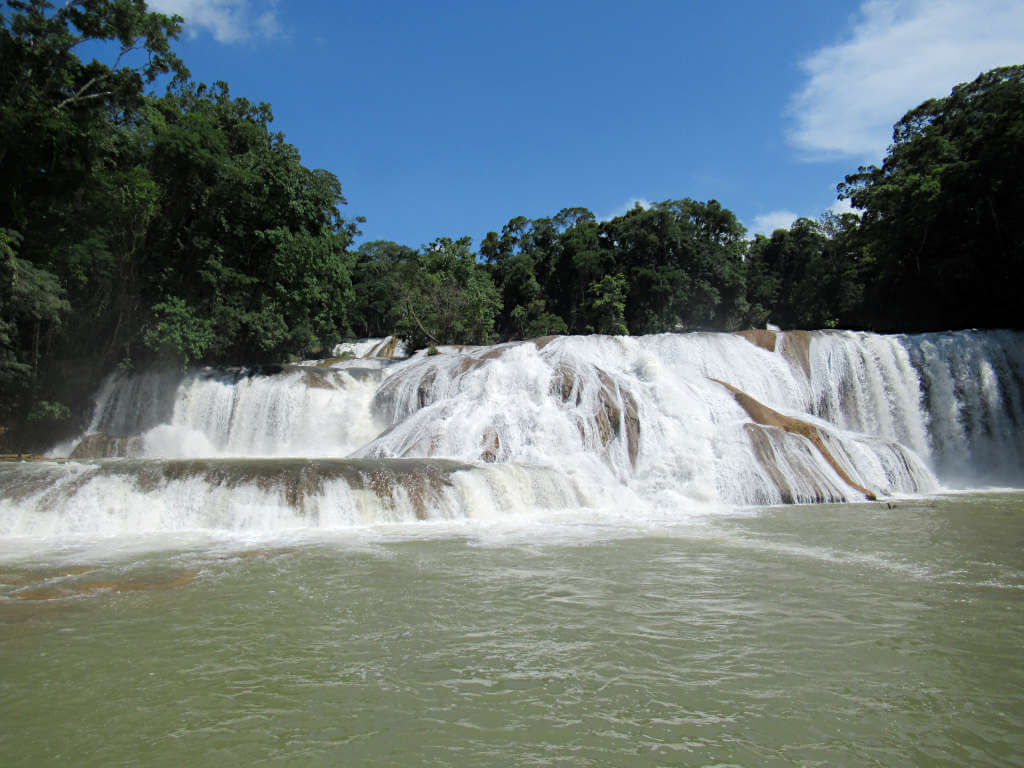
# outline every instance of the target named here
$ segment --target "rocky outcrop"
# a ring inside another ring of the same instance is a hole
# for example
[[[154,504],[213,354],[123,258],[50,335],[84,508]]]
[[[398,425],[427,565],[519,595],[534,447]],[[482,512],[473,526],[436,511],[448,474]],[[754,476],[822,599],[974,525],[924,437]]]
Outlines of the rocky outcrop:
[[[587,390],[589,385],[586,378],[581,376],[569,365],[560,365],[554,369],[548,391],[567,405],[578,408],[586,401],[596,401],[596,406],[588,419],[594,426],[602,446],[606,447],[615,439],[623,439],[631,465],[635,468],[639,450],[640,424],[637,401],[631,392],[618,384],[606,371],[595,367],[598,389],[592,398]],[[580,424],[581,435],[586,429]]]
[[[717,379],[711,379],[730,391],[736,401],[756,424],[778,428],[806,439],[846,484],[863,494],[868,500],[876,500],[876,494],[855,482],[843,468],[827,448],[817,426],[793,417],[787,416],[766,406],[734,386]],[[769,474],[775,476],[778,470],[767,461],[763,444],[759,445],[755,438],[754,446],[759,459]]]
[[[102,433],[92,433],[84,436],[79,442],[69,456],[70,459],[81,460],[136,456],[141,453],[143,446],[142,436],[120,437],[115,437]]]
[[[127,459],[117,462],[104,462],[79,478],[79,485],[95,475],[126,477],[142,492],[158,492],[174,481],[200,479],[212,486],[231,489],[248,486],[279,495],[288,506],[297,511],[312,514],[315,507],[307,509],[306,498],[321,496],[328,481],[341,479],[352,489],[372,491],[383,507],[397,510],[407,502],[418,519],[426,519],[432,510],[440,507],[437,496],[451,484],[450,474],[470,467],[455,461],[436,459],[361,460],[356,459],[181,459],[154,461]]]
[[[493,463],[497,462],[501,449],[501,444],[500,437],[497,431],[494,427],[488,427],[485,430],[481,440],[481,453],[480,458],[487,463]]]
[[[810,352],[811,332],[797,330],[783,332],[777,346],[778,350],[791,365],[800,369],[809,380],[811,375],[810,362]]]
[[[761,329],[747,329],[749,330],[737,331],[736,335],[740,336],[756,346],[771,352],[775,352],[777,343],[777,334],[772,331]]]
[[[437,498],[444,489],[452,485],[448,475],[450,470],[435,462],[410,462],[400,472],[391,467],[387,471],[373,470],[363,475],[364,480],[374,492],[382,504],[397,507],[399,490],[407,498],[415,516],[419,520],[429,519],[431,510],[440,507]]]
[[[394,357],[396,352],[398,340],[396,336],[389,336],[383,343],[371,351],[370,356],[389,359]]]

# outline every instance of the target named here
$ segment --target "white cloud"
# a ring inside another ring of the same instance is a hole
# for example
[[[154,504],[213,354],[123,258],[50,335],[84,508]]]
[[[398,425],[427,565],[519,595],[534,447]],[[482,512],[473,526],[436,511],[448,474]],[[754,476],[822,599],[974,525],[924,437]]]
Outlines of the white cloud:
[[[753,221],[753,225],[748,229],[751,229],[753,234],[761,234],[769,236],[777,229],[783,228],[787,230],[800,215],[787,210],[780,210],[770,212],[756,216]]]
[[[651,202],[643,198],[633,197],[618,207],[608,215],[599,217],[599,221],[608,221],[614,218],[621,216],[638,205],[645,210],[650,209],[652,205]]]
[[[840,199],[842,200],[837,200],[829,207],[828,212],[834,215],[838,216],[849,213],[853,213],[858,214],[859,209],[854,209],[849,199]]]
[[[234,43],[254,37],[268,38],[278,36],[281,30],[277,15],[277,0],[270,0],[261,4],[261,9],[252,9],[248,0],[149,0],[148,4],[151,9],[166,14],[177,14],[185,18],[184,31],[195,37],[199,28],[206,29],[220,43]]]
[[[775,230],[780,228],[789,229],[792,225],[801,215],[788,210],[778,210],[762,214],[754,217],[752,226],[747,227],[752,235],[760,234],[770,236]],[[848,199],[837,200],[830,205],[826,212],[837,216],[848,213],[859,214],[859,210],[854,208]],[[814,220],[818,220],[822,214],[820,213],[802,216]]]
[[[994,67],[1024,62],[1024,4],[1019,0],[868,0],[861,5],[859,17],[847,39],[819,50],[800,64],[809,77],[803,88],[792,97],[789,108],[795,123],[788,137],[793,145],[810,159],[848,157],[876,163],[881,160],[892,139],[892,126],[904,113],[929,98],[947,95],[955,84],[965,82]]]

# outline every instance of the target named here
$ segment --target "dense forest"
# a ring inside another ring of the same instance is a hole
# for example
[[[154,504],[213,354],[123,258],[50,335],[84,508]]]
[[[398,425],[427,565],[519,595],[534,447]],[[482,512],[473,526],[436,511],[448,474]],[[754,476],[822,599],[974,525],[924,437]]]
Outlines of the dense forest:
[[[98,381],[115,368],[271,362],[322,354],[343,338],[397,333],[416,347],[453,343],[480,343],[561,333],[635,334],[695,330],[733,330],[773,323],[785,328],[845,327],[885,331],[919,331],[966,327],[1021,327],[1016,295],[1024,269],[1024,66],[1001,67],[913,109],[898,122],[882,167],[861,167],[838,185],[839,198],[849,199],[858,213],[797,220],[790,228],[750,239],[733,213],[716,201],[669,200],[602,222],[584,208],[569,207],[543,218],[514,217],[474,248],[469,237],[441,237],[418,248],[381,240],[355,246],[360,219],[343,217],[341,183],[333,173],[304,167],[298,150],[272,129],[271,107],[231,96],[227,83],[196,84],[172,48],[183,19],[150,12],[142,0],[72,0],[57,7],[44,0],[9,0],[0,20],[0,446],[38,446],[81,422]]]

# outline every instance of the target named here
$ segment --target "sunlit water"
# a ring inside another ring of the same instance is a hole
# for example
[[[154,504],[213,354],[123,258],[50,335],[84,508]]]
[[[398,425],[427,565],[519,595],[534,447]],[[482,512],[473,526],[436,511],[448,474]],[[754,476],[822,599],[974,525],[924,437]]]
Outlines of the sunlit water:
[[[959,495],[887,504],[771,507],[646,528],[568,519],[548,524],[414,523],[356,528],[314,540],[112,539],[19,556],[16,548],[0,549],[0,751],[3,766],[476,765],[652,766],[657,765],[1020,765],[1024,760],[1024,493]]]

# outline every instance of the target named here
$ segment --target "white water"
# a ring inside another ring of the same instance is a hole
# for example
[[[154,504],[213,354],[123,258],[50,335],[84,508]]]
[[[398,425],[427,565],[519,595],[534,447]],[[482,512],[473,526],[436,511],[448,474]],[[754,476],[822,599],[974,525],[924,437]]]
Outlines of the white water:
[[[571,513],[581,519],[680,520],[750,504],[864,499],[860,486],[881,497],[996,483],[1019,486],[1024,480],[1024,403],[1021,392],[1024,350],[1020,333],[966,332],[903,337],[844,332],[778,335],[777,351],[767,351],[734,334],[668,334],[645,337],[560,337],[540,346],[531,342],[472,348],[449,348],[400,360],[379,359],[387,340],[371,340],[334,350],[341,359],[263,371],[199,371],[189,375],[151,374],[111,377],[100,391],[90,431],[106,452],[135,458],[7,468],[0,475],[0,535],[48,539],[197,530],[265,533],[420,520],[547,518]],[[818,448],[802,434],[756,423],[722,381],[820,436]],[[415,459],[459,462],[436,465],[424,476]]]

